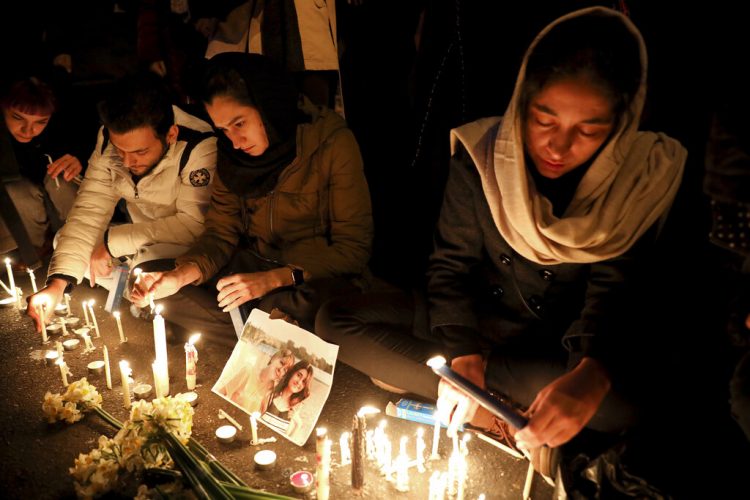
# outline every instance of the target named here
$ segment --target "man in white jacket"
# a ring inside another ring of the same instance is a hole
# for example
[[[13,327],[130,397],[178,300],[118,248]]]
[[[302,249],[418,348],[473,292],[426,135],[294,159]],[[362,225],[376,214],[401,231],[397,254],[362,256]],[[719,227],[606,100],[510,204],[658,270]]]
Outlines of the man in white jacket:
[[[159,80],[149,75],[127,77],[117,83],[110,94],[98,107],[103,126],[99,132],[96,148],[90,158],[86,174],[66,223],[57,236],[57,244],[49,266],[46,286],[28,300],[33,305],[44,299],[52,312],[64,293],[87,276],[92,286],[99,284],[109,289],[113,265],[126,261],[131,269],[137,265],[148,268],[148,262],[174,258],[186,252],[203,230],[204,217],[208,207],[216,164],[216,140],[207,123],[171,105],[168,93]],[[125,204],[129,223],[110,225],[114,210],[122,200]],[[28,313],[35,321],[37,328],[41,327],[34,307],[28,307]]]

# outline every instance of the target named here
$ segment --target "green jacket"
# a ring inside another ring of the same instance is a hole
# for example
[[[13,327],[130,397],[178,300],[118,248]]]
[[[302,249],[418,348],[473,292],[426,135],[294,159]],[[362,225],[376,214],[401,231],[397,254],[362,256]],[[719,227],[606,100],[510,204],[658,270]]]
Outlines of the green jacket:
[[[363,169],[363,163],[356,140],[343,119],[330,110],[308,104],[302,110],[312,117],[311,122],[300,124],[297,129],[297,157],[280,174],[276,187],[268,194],[259,198],[241,197],[231,192],[218,175],[214,184],[210,207],[205,222],[205,232],[188,253],[177,259],[177,265],[193,261],[200,268],[201,278],[194,283],[199,284],[213,277],[230,260],[243,234],[249,241],[251,250],[266,259],[277,261],[279,265],[293,265],[304,269],[309,279],[332,277],[358,278],[364,273],[370,256],[373,233],[373,225],[369,192]]]

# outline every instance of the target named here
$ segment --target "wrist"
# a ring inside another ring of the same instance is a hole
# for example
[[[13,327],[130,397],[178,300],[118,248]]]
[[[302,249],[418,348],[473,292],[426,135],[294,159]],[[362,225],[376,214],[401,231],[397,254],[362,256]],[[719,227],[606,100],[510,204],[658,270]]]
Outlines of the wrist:
[[[454,358],[451,362],[451,369],[468,379],[478,384],[481,388],[485,388],[484,383],[484,361],[481,354],[471,354],[462,356]]]
[[[578,365],[576,366],[575,371],[582,373],[585,379],[596,385],[605,392],[609,391],[611,384],[611,380],[608,372],[604,366],[597,360],[591,357],[584,357]]]
[[[200,269],[196,263],[192,262],[188,262],[180,265],[170,272],[176,279],[180,288],[198,281],[202,276]]]

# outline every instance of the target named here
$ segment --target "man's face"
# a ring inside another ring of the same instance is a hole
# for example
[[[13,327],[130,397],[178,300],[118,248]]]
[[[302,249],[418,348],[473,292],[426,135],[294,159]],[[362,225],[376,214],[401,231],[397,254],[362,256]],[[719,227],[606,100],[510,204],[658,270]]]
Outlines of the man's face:
[[[142,176],[148,173],[153,167],[157,165],[164,155],[166,151],[167,144],[158,137],[154,129],[149,126],[145,126],[120,134],[118,134],[110,131],[110,141],[118,154],[123,161],[124,166],[135,176]]]

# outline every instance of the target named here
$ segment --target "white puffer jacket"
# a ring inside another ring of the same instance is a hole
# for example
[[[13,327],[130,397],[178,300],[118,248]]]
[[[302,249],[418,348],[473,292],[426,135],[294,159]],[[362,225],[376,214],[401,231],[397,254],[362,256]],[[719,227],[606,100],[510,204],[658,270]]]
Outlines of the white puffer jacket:
[[[85,178],[80,187],[74,206],[58,236],[57,245],[49,266],[48,276],[57,275],[70,276],[80,283],[88,266],[92,252],[102,241],[117,204],[121,199],[125,201],[132,223],[111,226],[108,236],[108,249],[116,257],[136,254],[142,248],[159,243],[166,243],[183,246],[186,251],[203,231],[204,217],[208,208],[216,166],[216,138],[211,136],[203,140],[189,152],[189,159],[180,173],[180,161],[187,144],[182,130],[186,128],[199,132],[212,132],[211,127],[205,122],[174,106],[175,122],[181,130],[176,141],[152,171],[136,183],[109,142],[102,152],[104,132],[100,129],[95,150],[91,156]]]

